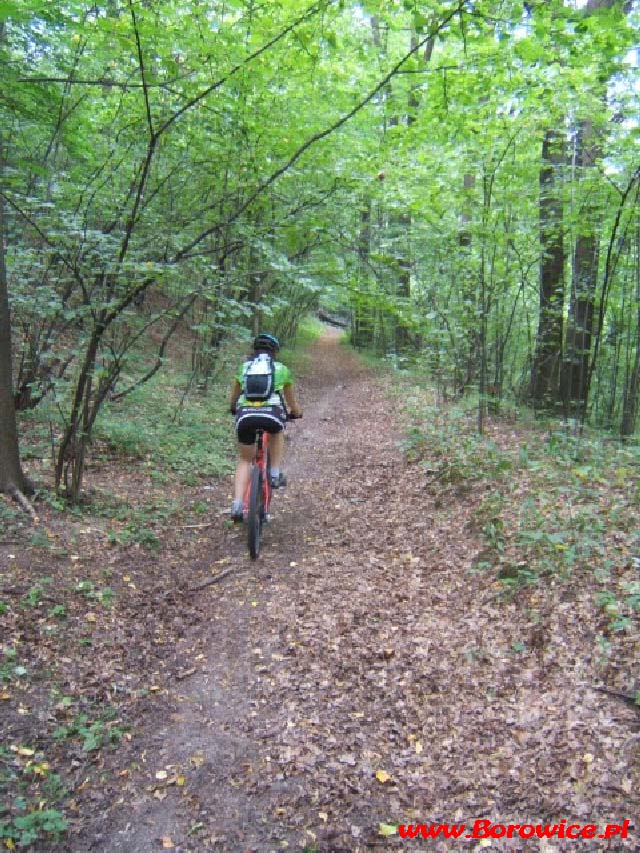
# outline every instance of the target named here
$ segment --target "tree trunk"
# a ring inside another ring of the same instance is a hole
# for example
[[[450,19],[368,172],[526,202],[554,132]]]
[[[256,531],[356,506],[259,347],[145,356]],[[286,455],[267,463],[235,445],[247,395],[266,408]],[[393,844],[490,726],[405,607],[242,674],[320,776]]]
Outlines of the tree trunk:
[[[563,231],[563,207],[560,192],[561,182],[560,173],[565,161],[565,151],[561,133],[549,129],[545,134],[542,147],[542,166],[540,172],[539,227],[541,247],[540,274],[540,303],[538,329],[530,382],[530,399],[536,408],[551,409],[558,398],[560,367],[562,356],[565,254]]]
[[[398,255],[398,266],[399,270],[397,294],[406,306],[411,298],[411,272],[412,268],[411,251],[411,230],[412,220],[410,211],[405,211],[398,217],[399,231],[398,240],[400,244]],[[395,331],[395,349],[398,354],[408,350],[416,345],[415,337],[407,323],[400,319],[396,322]],[[406,120],[407,127],[411,127],[416,122],[416,114],[420,105],[417,84],[410,87],[408,102],[408,108]],[[430,62],[434,46],[434,39],[429,39],[425,47],[424,53],[421,58],[425,66]],[[414,31],[411,37],[411,48],[416,50],[419,40],[418,33]]]
[[[586,417],[590,382],[595,366],[596,355],[592,360],[591,353],[593,338],[597,331],[595,324],[596,313],[595,308],[599,255],[599,212],[594,201],[586,204],[581,216],[581,224],[575,245],[572,267],[572,287],[561,376],[561,396],[566,411],[578,416],[582,421]],[[587,117],[579,121],[577,127],[575,160],[578,168],[584,179],[593,172],[597,161],[602,155],[593,121]],[[619,0],[589,0],[583,10],[586,17],[617,5]],[[593,96],[604,102],[606,98],[606,79],[601,77],[599,90]],[[631,3],[625,2],[620,5],[625,13],[629,12]]]
[[[624,440],[634,435],[640,397],[640,223],[636,235],[636,256],[635,263],[637,316],[636,323],[636,341],[634,361],[630,376],[625,384],[623,403],[623,409],[620,427],[620,437]]]
[[[567,326],[565,353],[562,371],[562,396],[567,410],[583,418],[586,412],[591,349],[594,325],[599,253],[599,238],[596,231],[597,217],[595,210],[587,209],[584,213],[585,225],[576,238],[572,267],[572,287]],[[577,159],[582,171],[592,169],[600,152],[596,143],[592,123],[584,119],[580,124],[577,136]]]
[[[398,232],[398,275],[397,296],[401,299],[404,306],[408,305],[411,295],[411,247],[410,243],[411,227],[411,215],[410,211],[405,211],[397,218]],[[399,354],[408,350],[412,343],[410,328],[402,319],[397,319],[395,326],[395,351]],[[415,114],[419,105],[416,87],[412,86],[409,92],[407,117],[406,119],[407,127],[411,127],[416,122]],[[416,48],[418,41],[417,34],[412,32],[411,47]]]
[[[5,256],[6,223],[4,201],[0,195],[0,491],[6,493],[24,492],[33,493],[33,487],[24,474],[21,467],[13,390],[12,371],[12,348],[10,311],[9,307],[7,274]],[[5,170],[5,155],[3,143],[0,139],[0,181]]]
[[[634,363],[629,380],[625,388],[622,417],[620,428],[620,435],[623,440],[628,438],[634,435],[638,409],[638,405],[640,394],[640,311],[639,311],[637,331],[636,347]]]
[[[370,278],[371,273],[369,265],[371,248],[372,230],[371,226],[372,208],[370,195],[366,194],[363,198],[359,213],[358,255],[359,261],[359,289],[368,290],[367,284]],[[365,348],[373,346],[375,336],[375,321],[369,297],[356,294],[352,317],[351,342],[356,347]]]

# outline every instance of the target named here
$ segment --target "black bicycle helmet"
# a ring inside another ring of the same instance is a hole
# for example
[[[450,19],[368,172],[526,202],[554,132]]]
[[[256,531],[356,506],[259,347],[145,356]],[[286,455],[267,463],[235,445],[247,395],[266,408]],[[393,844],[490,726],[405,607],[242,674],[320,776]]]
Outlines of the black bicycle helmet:
[[[261,333],[254,339],[253,346],[254,350],[257,351],[261,350],[273,353],[277,352],[280,348],[280,341],[274,336],[267,333]]]

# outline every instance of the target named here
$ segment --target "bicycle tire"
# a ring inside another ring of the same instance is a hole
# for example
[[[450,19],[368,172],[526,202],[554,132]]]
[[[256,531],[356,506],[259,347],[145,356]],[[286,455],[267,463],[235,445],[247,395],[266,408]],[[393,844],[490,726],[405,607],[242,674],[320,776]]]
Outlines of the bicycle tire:
[[[263,520],[263,507],[264,499],[263,492],[262,473],[258,466],[254,465],[251,472],[251,476],[249,497],[247,518],[248,534],[248,545],[249,553],[252,559],[256,559],[260,551],[261,531]]]

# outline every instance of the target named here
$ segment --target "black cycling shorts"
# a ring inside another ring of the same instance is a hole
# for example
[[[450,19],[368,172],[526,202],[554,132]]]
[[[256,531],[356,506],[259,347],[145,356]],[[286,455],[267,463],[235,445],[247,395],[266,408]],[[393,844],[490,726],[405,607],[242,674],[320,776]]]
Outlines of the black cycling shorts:
[[[273,406],[249,407],[239,407],[236,413],[236,432],[238,443],[245,445],[254,445],[257,430],[263,430],[271,434],[277,434],[285,428],[286,418],[284,406],[274,405]]]

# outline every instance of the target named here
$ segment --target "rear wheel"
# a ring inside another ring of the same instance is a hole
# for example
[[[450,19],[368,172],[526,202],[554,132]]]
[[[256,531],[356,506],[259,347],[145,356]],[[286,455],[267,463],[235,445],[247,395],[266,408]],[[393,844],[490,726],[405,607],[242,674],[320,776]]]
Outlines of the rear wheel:
[[[252,559],[256,559],[259,555],[260,547],[261,531],[264,513],[264,501],[262,477],[262,473],[259,467],[254,465],[251,472],[250,491],[249,496],[247,520],[248,530],[248,546],[250,555]]]

